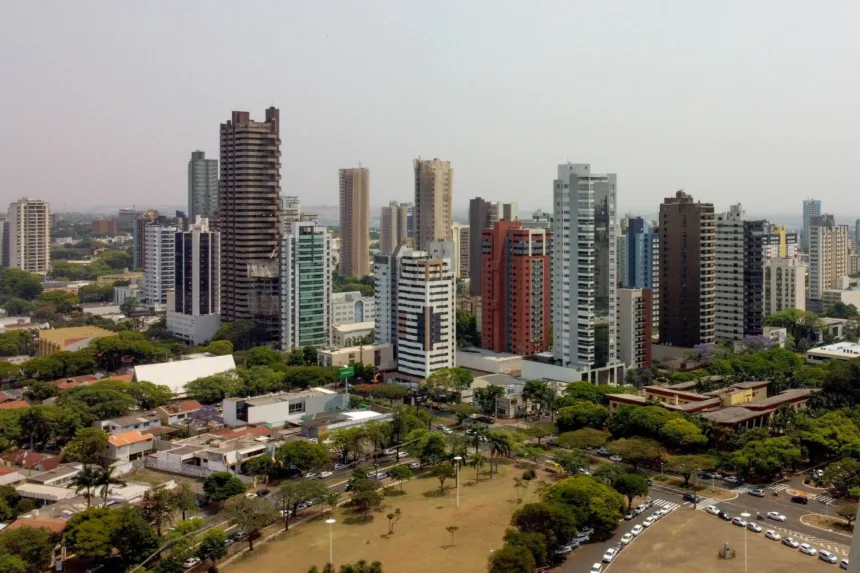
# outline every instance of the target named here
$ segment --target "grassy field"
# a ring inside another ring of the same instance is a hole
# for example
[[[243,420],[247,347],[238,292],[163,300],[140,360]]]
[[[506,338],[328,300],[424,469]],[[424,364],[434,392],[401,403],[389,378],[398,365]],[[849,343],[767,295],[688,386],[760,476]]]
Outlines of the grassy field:
[[[744,529],[722,521],[701,511],[675,511],[647,530],[619,555],[609,568],[609,573],[687,573],[694,571],[721,573],[733,573],[744,570]],[[758,573],[783,573],[787,571],[810,571],[822,567],[832,567],[821,562],[817,558],[805,555],[778,542],[766,539],[762,533],[758,534],[747,531],[749,570]],[[718,558],[718,554],[726,541],[735,552],[735,558],[727,560]]]
[[[476,485],[474,469],[465,467],[461,472],[460,508],[456,508],[456,495],[453,480],[447,481],[445,495],[439,496],[439,481],[433,478],[416,479],[404,485],[405,494],[385,497],[385,507],[367,522],[345,509],[338,510],[335,515],[337,522],[332,528],[335,565],[361,560],[380,560],[386,570],[401,573],[472,573],[485,570],[490,551],[502,547],[502,537],[513,513],[519,507],[513,478],[521,476],[522,470],[512,465],[501,465],[499,474],[490,479],[486,472]],[[294,529],[267,543],[258,545],[254,551],[221,568],[225,573],[258,573],[262,571],[286,571],[305,573],[313,564],[321,568],[328,561],[329,541],[329,526],[318,519]],[[388,535],[388,514],[397,508],[401,509],[402,518],[394,526],[394,534]],[[528,490],[521,495],[523,503],[536,499],[535,485],[533,481]],[[453,545],[447,526],[457,526]],[[545,473],[539,470],[539,479],[550,479]]]

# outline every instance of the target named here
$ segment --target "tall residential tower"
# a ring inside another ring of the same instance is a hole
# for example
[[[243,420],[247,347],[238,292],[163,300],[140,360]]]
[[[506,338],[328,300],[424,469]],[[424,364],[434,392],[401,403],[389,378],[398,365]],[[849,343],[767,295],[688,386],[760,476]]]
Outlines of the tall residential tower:
[[[392,201],[387,206],[382,208],[380,222],[380,253],[383,255],[391,255],[399,244],[406,244],[408,233],[408,221],[409,205]]]
[[[41,200],[24,197],[19,200],[10,204],[8,209],[6,224],[8,231],[7,261],[9,267],[18,268],[31,273],[46,274],[50,266],[50,227],[51,211],[49,202]]]
[[[802,218],[803,225],[802,230],[801,245],[804,250],[809,250],[810,232],[810,222],[813,217],[817,217],[822,214],[821,209],[822,205],[820,200],[810,199],[803,200],[803,209]]]
[[[809,231],[809,291],[808,295],[813,307],[818,307],[818,303],[822,300],[824,291],[838,288],[836,279],[848,275],[848,225],[836,225],[834,216],[829,214],[810,218]]]
[[[205,159],[205,151],[193,151],[188,164],[188,211],[189,221],[194,222],[197,216],[213,220],[218,208],[218,159]]]
[[[370,267],[369,236],[370,230],[369,191],[369,169],[360,167],[356,168],[339,169],[340,238],[341,237],[340,266],[340,272],[343,276],[359,278],[370,274]]]
[[[454,171],[449,161],[443,161],[438,159],[428,160],[417,159],[413,161],[415,176],[415,197],[414,214],[415,236],[414,247],[419,250],[427,250],[430,242],[451,240],[451,232]]]

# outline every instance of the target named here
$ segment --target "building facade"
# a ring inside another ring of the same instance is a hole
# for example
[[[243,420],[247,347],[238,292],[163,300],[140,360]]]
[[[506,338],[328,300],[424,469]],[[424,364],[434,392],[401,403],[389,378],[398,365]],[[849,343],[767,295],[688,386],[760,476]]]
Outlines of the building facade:
[[[679,190],[674,197],[666,198],[660,207],[659,231],[660,255],[659,263],[660,299],[660,309],[659,338],[662,343],[691,348],[699,343],[713,343],[715,336],[715,225],[713,204],[696,202],[687,194]]]
[[[196,221],[197,216],[210,220],[214,220],[218,207],[218,159],[205,159],[205,152],[199,150],[192,152],[188,165],[188,215],[191,222]]]
[[[175,285],[176,253],[176,236],[178,229],[173,226],[154,223],[145,227],[145,254],[143,287],[142,292],[144,300],[150,308],[157,310],[165,310],[168,302],[168,293]]]
[[[550,345],[550,268],[549,231],[542,229],[524,229],[520,223],[503,220],[482,232],[482,314],[481,347],[499,353],[505,352],[521,355],[529,355],[547,351]]]
[[[133,268],[142,270],[144,266],[146,249],[145,232],[147,226],[159,219],[160,215],[158,211],[154,209],[149,209],[133,221],[132,231],[133,249],[132,253],[133,257]]]
[[[619,359],[625,364],[628,369],[641,369],[650,367],[652,360],[651,346],[653,333],[652,310],[652,294],[649,288],[620,288],[616,291],[618,295],[617,334]]]
[[[283,236],[281,250],[281,348],[286,351],[307,346],[326,347],[331,345],[332,258],[331,253],[331,233],[323,226],[311,221],[293,222],[289,233]]]
[[[797,257],[799,245],[798,234],[787,232],[786,227],[782,226],[771,225],[766,239],[765,256],[767,259],[778,258],[792,258]]]
[[[392,201],[387,206],[382,208],[380,222],[380,254],[385,255],[391,255],[399,244],[406,244],[408,233],[408,223],[409,205]]]
[[[399,245],[391,255],[378,255],[374,257],[374,296],[376,316],[375,337],[376,344],[391,344],[394,350],[395,357],[397,350],[397,309],[399,262],[404,253],[410,250],[406,245]]]
[[[809,248],[811,220],[812,218],[821,216],[822,212],[821,210],[822,206],[820,200],[810,199],[803,200],[803,213],[802,211],[803,223],[801,245],[804,250],[808,250]]]
[[[220,325],[220,234],[209,228],[209,220],[198,216],[188,231],[175,233],[175,275],[172,304],[168,305],[167,318],[167,328],[183,341],[194,345],[198,345],[210,340]]]
[[[50,228],[51,208],[48,202],[41,200],[24,197],[19,200],[10,204],[7,212],[6,225],[8,232],[5,258],[9,267],[18,268],[27,272],[45,275],[50,269]]]
[[[369,274],[370,270],[369,236],[370,232],[369,189],[369,169],[360,167],[339,170],[340,235],[341,239],[340,272],[343,276],[360,278]]]
[[[809,225],[809,299],[813,301],[821,301],[823,291],[838,288],[838,279],[848,275],[848,225],[836,225],[834,215],[825,214],[820,216],[811,217]]]
[[[375,298],[364,296],[358,291],[351,292],[341,292],[332,294],[332,326],[375,321]]]
[[[615,174],[592,174],[588,164],[568,164],[558,165],[558,176],[554,183],[554,213],[552,227],[552,288],[553,358],[562,365],[584,368],[597,368],[617,362],[616,335],[616,246],[615,215],[617,187]]]
[[[470,226],[456,221],[452,223],[452,240],[454,244],[454,252],[455,256],[454,265],[455,277],[459,279],[468,279],[470,275],[470,271],[469,267],[471,254],[470,249],[471,242],[470,237]]]
[[[849,277],[860,273],[860,254],[851,254],[848,258],[848,267]]]
[[[481,274],[482,270],[482,252],[481,245],[483,230],[491,228],[499,221],[499,203],[486,201],[480,197],[470,199],[469,210],[469,269],[470,287],[469,292],[471,296],[480,296],[482,288]]]
[[[281,330],[279,299],[280,162],[279,110],[272,107],[266,110],[264,122],[253,121],[248,112],[234,111],[230,120],[220,125],[220,168],[217,229],[221,235],[221,320],[227,322],[244,319],[252,320],[265,331],[270,340],[278,340]]]
[[[97,219],[92,221],[91,226],[91,232],[94,234],[107,234],[111,235],[116,234],[117,231],[116,220],[108,219]]]
[[[413,161],[415,176],[415,202],[413,211],[415,240],[414,247],[420,250],[426,250],[430,242],[450,240],[452,217],[452,211],[454,172],[449,161],[443,161],[438,159],[428,160],[417,159]]]

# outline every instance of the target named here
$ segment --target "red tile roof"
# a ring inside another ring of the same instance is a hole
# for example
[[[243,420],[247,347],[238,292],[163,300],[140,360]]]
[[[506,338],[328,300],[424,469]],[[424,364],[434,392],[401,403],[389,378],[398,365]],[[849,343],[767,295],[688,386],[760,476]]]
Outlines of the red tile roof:
[[[0,409],[8,409],[29,408],[30,404],[25,401],[19,400],[11,400],[13,401],[8,401],[0,403]]]
[[[144,441],[153,439],[153,435],[148,433],[141,432],[140,430],[133,430],[128,432],[109,436],[109,440],[110,444],[116,447],[121,447]]]
[[[130,383],[133,377],[133,373],[128,373],[130,374],[113,375],[102,379],[101,381],[105,381],[107,380],[123,382]]]
[[[187,400],[183,401],[177,402],[162,406],[158,409],[164,410],[168,415],[172,415],[190,412],[198,410],[202,408],[201,404],[195,400]]]
[[[7,462],[25,469],[32,469],[40,465],[44,471],[49,471],[54,469],[60,464],[60,458],[58,457],[27,450],[20,449],[15,451],[2,454],[0,458]]]
[[[67,523],[67,522],[61,519],[49,518],[22,518],[16,520],[6,528],[10,530],[18,529],[22,527],[28,527],[45,529],[55,533],[62,533]]]
[[[84,375],[80,376],[60,379],[52,381],[51,383],[60,390],[67,390],[82,385],[92,384],[98,380],[94,375]]]
[[[226,428],[211,432],[211,434],[223,437],[229,440],[242,437],[247,435],[266,436],[270,436],[275,432],[264,426],[247,426],[234,429]]]

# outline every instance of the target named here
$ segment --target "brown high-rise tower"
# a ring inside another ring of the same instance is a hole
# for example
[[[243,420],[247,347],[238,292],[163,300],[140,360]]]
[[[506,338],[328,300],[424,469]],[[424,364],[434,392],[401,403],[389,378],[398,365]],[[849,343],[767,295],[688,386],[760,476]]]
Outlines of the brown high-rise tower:
[[[370,274],[369,229],[370,216],[369,211],[369,168],[355,168],[339,169],[340,233],[341,238],[340,261],[340,272],[343,276],[356,277],[362,277]]]
[[[243,319],[253,320],[258,328],[264,329],[271,340],[277,340],[280,328],[279,295],[279,268],[278,261],[280,168],[279,110],[273,107],[266,110],[265,122],[252,121],[248,112],[232,112],[232,119],[220,126],[220,172],[217,228],[221,234],[221,318],[227,322]]]
[[[415,247],[419,250],[428,250],[430,242],[441,241],[450,241],[452,237],[452,230],[453,170],[449,161],[417,159],[413,161],[415,176],[415,202],[413,215],[415,223]]]
[[[679,190],[674,197],[666,198],[660,207],[659,233],[660,241],[659,276],[660,292],[660,317],[659,330],[661,343],[690,348],[699,343],[713,343],[715,338],[715,299],[716,295],[715,244],[716,237],[714,208],[712,203],[694,202],[693,197]]]

